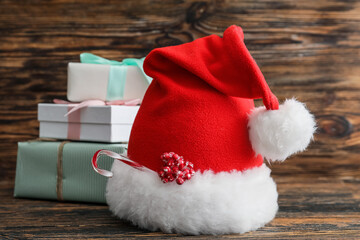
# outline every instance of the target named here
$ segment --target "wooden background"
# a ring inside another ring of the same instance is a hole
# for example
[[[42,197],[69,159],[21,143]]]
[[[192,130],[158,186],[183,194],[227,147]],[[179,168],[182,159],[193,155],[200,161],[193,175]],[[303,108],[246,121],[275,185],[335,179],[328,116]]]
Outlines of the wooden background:
[[[181,236],[143,231],[112,216],[105,206],[98,205],[17,199],[12,198],[16,158],[17,142],[36,138],[38,134],[37,102],[50,102],[54,97],[66,99],[66,69],[68,61],[78,61],[79,54],[86,51],[116,60],[126,57],[142,57],[155,47],[178,44],[211,34],[221,34],[228,25],[235,24],[243,27],[247,46],[261,68],[274,93],[282,100],[295,96],[306,104],[316,116],[318,124],[318,132],[308,151],[293,157],[283,164],[272,164],[273,176],[278,185],[280,210],[275,220],[257,231],[241,235],[227,235],[222,238],[269,239],[273,238],[294,239],[360,238],[360,45],[360,1],[273,0],[259,1],[182,1],[142,0],[132,1],[88,0],[10,1],[0,0],[0,7],[0,227],[0,238],[100,238],[104,237],[149,238],[190,238]]]

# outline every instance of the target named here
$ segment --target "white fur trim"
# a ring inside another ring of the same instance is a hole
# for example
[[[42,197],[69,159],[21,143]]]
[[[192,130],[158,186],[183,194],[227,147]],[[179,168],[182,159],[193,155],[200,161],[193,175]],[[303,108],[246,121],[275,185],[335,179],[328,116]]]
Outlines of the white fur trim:
[[[253,148],[256,154],[260,154],[268,160],[277,161],[283,161],[291,155],[297,152],[305,150],[312,139],[315,129],[316,130],[314,117],[306,108],[304,104],[293,99],[289,99],[284,102],[284,104],[280,105],[278,110],[268,110],[264,107],[255,108],[249,116],[249,121],[248,125],[249,129],[249,137]]]
[[[256,229],[263,226],[274,218],[278,209],[276,185],[270,176],[270,169],[265,165],[242,172],[234,171],[230,173],[226,172],[215,174],[209,170],[203,173],[197,172],[191,180],[187,181],[182,185],[178,185],[174,182],[164,184],[154,172],[142,172],[118,161],[115,161],[112,168],[114,175],[107,183],[106,198],[111,211],[120,218],[129,220],[139,227],[153,231],[160,230],[167,233],[198,234],[219,234],[242,233]]]

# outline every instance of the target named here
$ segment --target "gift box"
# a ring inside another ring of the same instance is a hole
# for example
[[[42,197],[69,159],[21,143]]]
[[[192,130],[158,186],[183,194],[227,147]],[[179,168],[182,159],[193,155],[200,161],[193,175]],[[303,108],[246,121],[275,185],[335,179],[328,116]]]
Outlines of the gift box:
[[[38,119],[40,122],[40,137],[49,138],[90,141],[103,142],[128,142],[130,134],[131,128],[139,108],[139,106],[120,106],[116,105],[96,106],[89,106],[85,108],[81,108],[65,117],[65,115],[77,104],[62,104],[40,103],[38,106]]]
[[[132,59],[134,58],[125,59],[121,62],[113,61],[99,57],[93,54],[83,53],[81,56],[81,63],[68,63],[68,76],[67,99],[73,102],[79,102],[92,99],[97,99],[105,101],[121,100],[138,99],[142,99],[152,79],[144,73],[142,67],[143,63],[143,59]]]
[[[29,141],[31,142],[18,142],[18,149],[15,184],[14,195],[16,197],[57,200],[101,203],[105,203],[105,197],[106,179],[97,173],[92,169],[91,160],[94,153],[100,149],[106,149],[121,153],[125,152],[126,144],[102,144],[96,143],[64,142]],[[101,162],[102,168],[110,169],[113,161],[109,158],[105,156]]]

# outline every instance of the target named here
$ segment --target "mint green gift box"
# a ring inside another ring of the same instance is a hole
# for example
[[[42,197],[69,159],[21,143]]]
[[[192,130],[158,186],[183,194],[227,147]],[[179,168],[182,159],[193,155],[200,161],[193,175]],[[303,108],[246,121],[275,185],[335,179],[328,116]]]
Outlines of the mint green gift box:
[[[56,200],[65,201],[90,202],[97,203],[106,203],[105,196],[106,183],[107,178],[98,174],[92,169],[91,160],[94,153],[100,149],[107,149],[119,153],[123,153],[127,147],[127,144],[105,144],[97,143],[75,142],[31,141],[27,142],[18,142],[18,151],[14,195],[15,197]],[[102,169],[110,169],[113,161],[110,157],[105,157],[99,164]]]

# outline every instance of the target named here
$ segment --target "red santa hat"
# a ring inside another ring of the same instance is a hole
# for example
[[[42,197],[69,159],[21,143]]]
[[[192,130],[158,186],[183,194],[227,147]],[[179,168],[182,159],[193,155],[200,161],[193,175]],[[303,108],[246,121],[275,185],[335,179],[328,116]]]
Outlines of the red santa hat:
[[[270,176],[270,170],[263,162],[263,157],[273,161],[282,161],[294,153],[304,150],[312,139],[315,128],[314,117],[309,113],[304,104],[292,99],[279,106],[278,100],[270,90],[260,70],[244,44],[244,37],[241,27],[231,26],[224,33],[223,37],[212,35],[181,45],[155,49],[147,57],[144,63],[144,70],[153,80],[146,93],[131,132],[127,156],[132,166],[115,161],[112,168],[112,178],[108,181],[106,198],[112,212],[121,218],[129,220],[142,228],[187,234],[210,234],[241,233],[259,228],[273,219],[278,209],[276,185]],[[262,98],[265,107],[255,108],[253,99]],[[145,166],[140,171],[138,166]]]

